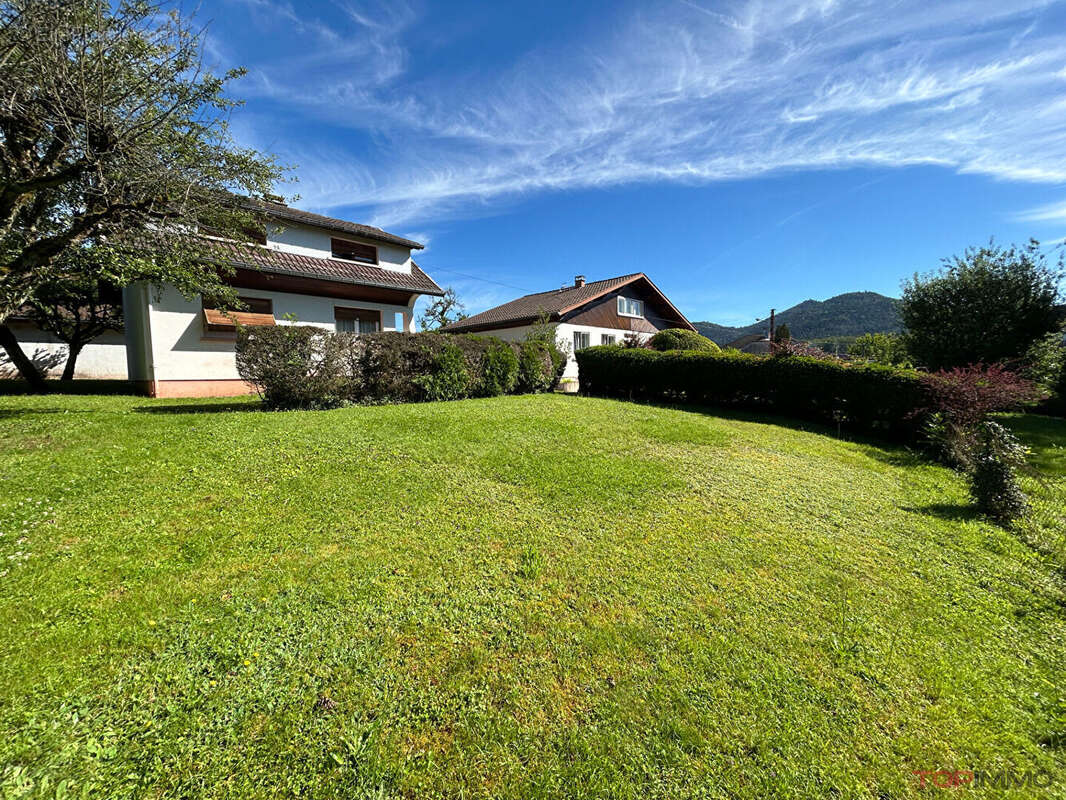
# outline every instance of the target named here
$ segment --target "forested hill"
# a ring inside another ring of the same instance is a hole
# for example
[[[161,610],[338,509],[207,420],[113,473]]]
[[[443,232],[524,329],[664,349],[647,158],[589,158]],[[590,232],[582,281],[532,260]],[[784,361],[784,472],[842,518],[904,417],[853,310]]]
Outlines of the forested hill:
[[[792,336],[799,339],[816,339],[852,336],[875,332],[899,332],[902,328],[897,308],[899,300],[873,292],[853,292],[835,296],[824,301],[808,300],[776,314],[776,324],[787,324]],[[699,332],[719,344],[726,344],[748,334],[764,332],[768,329],[768,318],[746,327],[723,326],[710,322],[693,322]]]

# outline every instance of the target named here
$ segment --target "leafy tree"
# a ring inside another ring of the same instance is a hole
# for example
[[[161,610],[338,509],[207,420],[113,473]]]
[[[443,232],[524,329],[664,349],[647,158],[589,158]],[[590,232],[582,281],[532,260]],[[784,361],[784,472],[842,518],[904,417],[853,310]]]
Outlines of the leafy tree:
[[[1024,360],[1024,375],[1044,389],[1055,391],[1061,381],[1066,375],[1066,330],[1055,330],[1035,342],[1026,353]]]
[[[41,379],[4,322],[46,283],[81,278],[78,260],[63,257],[88,239],[105,239],[117,251],[124,251],[137,277],[174,284],[189,296],[203,290],[224,296],[231,293],[222,281],[208,241],[187,233],[204,229],[235,240],[248,240],[256,225],[254,209],[237,197],[266,195],[281,173],[273,159],[235,145],[228,133],[227,115],[238,103],[223,94],[228,82],[244,73],[237,69],[218,77],[201,67],[202,33],[166,3],[149,0],[62,0],[0,0],[0,342],[25,377],[38,384]]]
[[[783,323],[777,327],[774,333],[773,342],[781,342],[790,341],[792,337],[787,323]]]
[[[48,282],[37,288],[27,307],[28,315],[40,329],[50,332],[67,344],[68,352],[61,379],[68,380],[73,378],[77,359],[85,345],[107,331],[122,331],[124,326],[121,288],[127,281],[123,279],[123,258],[105,245],[80,248],[65,255],[64,260],[63,268],[64,278]]]
[[[903,338],[897,334],[871,333],[856,338],[847,348],[848,355],[862,360],[885,365],[895,365],[904,366],[909,364],[909,358]]]
[[[1063,276],[1062,262],[1051,264],[1034,239],[1027,245],[1002,248],[992,243],[984,247],[967,249],[962,256],[945,259],[943,268],[937,273],[923,276],[916,275],[904,285],[900,311],[906,331],[907,349],[918,362],[932,370],[977,363],[994,363],[1022,357],[1034,342],[1055,329],[1058,320],[1055,306],[1059,296],[1059,283]]]
[[[443,296],[435,299],[426,309],[419,320],[420,329],[424,331],[436,331],[448,325],[466,319],[465,307],[459,300],[454,290],[449,286],[445,291]]]

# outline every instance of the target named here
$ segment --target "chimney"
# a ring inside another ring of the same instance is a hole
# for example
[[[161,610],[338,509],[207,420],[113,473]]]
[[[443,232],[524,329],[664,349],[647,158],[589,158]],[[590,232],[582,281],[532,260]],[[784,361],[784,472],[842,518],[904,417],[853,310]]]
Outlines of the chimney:
[[[775,309],[771,309],[769,321],[769,334],[768,338],[772,341],[774,339],[775,327]]]
[[[576,275],[574,281],[574,287],[582,287],[586,284],[586,279],[584,275]]]

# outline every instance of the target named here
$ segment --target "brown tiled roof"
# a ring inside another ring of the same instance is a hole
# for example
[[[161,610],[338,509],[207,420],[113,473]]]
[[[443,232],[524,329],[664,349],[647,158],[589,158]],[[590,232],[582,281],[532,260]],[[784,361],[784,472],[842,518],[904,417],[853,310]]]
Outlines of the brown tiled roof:
[[[443,290],[412,261],[412,274],[385,269],[372,265],[329,258],[321,258],[270,249],[264,246],[223,241],[218,241],[219,258],[234,266],[243,267],[279,274],[292,275],[336,282],[403,290],[438,296],[443,295]]]
[[[286,205],[263,200],[248,200],[245,205],[250,209],[261,210],[269,217],[347,233],[373,240],[415,249],[425,249],[421,243],[392,234],[378,228],[351,222],[292,208]]]
[[[530,294],[472,316],[447,326],[443,329],[452,332],[459,332],[517,326],[534,322],[546,315],[549,320],[558,320],[564,315],[619,288],[639,280],[645,280],[650,287],[677,316],[688,325],[684,317],[642,272],[586,283],[582,286],[569,286],[550,291]]]

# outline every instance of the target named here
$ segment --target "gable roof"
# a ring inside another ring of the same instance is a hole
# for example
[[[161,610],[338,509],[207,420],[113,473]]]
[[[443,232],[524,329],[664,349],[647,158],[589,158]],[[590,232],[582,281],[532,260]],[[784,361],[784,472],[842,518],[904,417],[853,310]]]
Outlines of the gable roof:
[[[284,204],[265,200],[247,200],[244,206],[250,209],[261,211],[267,216],[274,219],[299,223],[354,235],[364,238],[414,249],[425,249],[421,243],[392,234],[378,228],[313,213],[290,207]]]
[[[436,296],[441,296],[444,292],[433,280],[412,261],[412,270],[410,274],[366,264],[329,258],[314,257],[271,249],[260,245],[240,243],[220,240],[215,243],[220,259],[231,265],[279,274],[292,275],[334,282],[401,290]]]
[[[565,315],[628,285],[643,282],[674,316],[681,327],[696,330],[645,274],[641,272],[544,292],[529,294],[447,326],[443,329],[450,332],[467,332],[519,326],[532,323],[545,316],[551,321],[559,320]]]

